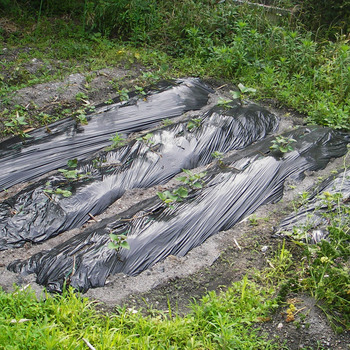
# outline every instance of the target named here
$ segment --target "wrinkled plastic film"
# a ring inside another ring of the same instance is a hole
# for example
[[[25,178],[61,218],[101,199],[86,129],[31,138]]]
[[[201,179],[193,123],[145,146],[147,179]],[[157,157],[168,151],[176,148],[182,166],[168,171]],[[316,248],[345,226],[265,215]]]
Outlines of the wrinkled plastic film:
[[[68,280],[73,287],[83,291],[93,287],[103,286],[108,275],[121,272],[134,276],[170,255],[182,256],[214,234],[222,230],[227,230],[246,216],[252,213],[263,204],[281,200],[285,180],[292,176],[297,177],[305,171],[322,169],[331,158],[342,156],[347,152],[346,143],[350,142],[349,137],[327,128],[314,127],[316,128],[302,128],[288,134],[297,140],[294,151],[280,157],[270,155],[269,143],[262,141],[263,146],[257,144],[249,147],[241,160],[237,154],[224,160],[228,167],[223,171],[218,168],[213,168],[208,172],[206,185],[202,190],[191,192],[185,202],[177,203],[173,209],[167,207],[156,198],[151,199],[132,208],[114,220],[108,219],[89,229],[47,252],[42,252],[23,262],[14,262],[9,267],[11,271],[37,274],[37,282],[46,286],[51,290],[61,291],[64,281]],[[127,234],[130,250],[123,249],[118,252],[107,248],[110,232]]]
[[[266,110],[255,105],[243,106],[238,105],[228,109],[215,107],[203,115],[199,125],[189,130],[188,121],[182,122],[154,131],[149,139],[133,140],[128,144],[114,151],[101,153],[97,158],[81,162],[77,170],[81,178],[76,181],[69,181],[59,174],[47,178],[31,186],[0,204],[0,250],[21,246],[26,242],[41,242],[64,231],[81,225],[89,219],[89,215],[97,215],[104,211],[107,207],[124,194],[127,189],[138,188],[145,188],[168,181],[184,169],[189,169],[208,164],[214,160],[212,153],[216,151],[222,153],[237,149],[241,149],[263,138],[269,133],[275,130],[278,125],[277,117]],[[47,193],[58,188],[71,191],[72,195],[68,198]]]
[[[51,171],[65,166],[68,160],[76,158],[83,160],[93,153],[111,144],[110,138],[117,132],[124,134],[144,130],[155,125],[163,119],[177,117],[187,111],[200,109],[207,104],[209,93],[213,91],[196,79],[187,79],[174,86],[149,96],[146,100],[141,99],[132,104],[111,106],[102,112],[88,115],[88,125],[78,125],[72,118],[65,119],[29,133],[30,138],[24,143],[18,138],[13,138],[0,143],[0,159],[2,170],[0,176],[0,190],[8,188],[18,183],[34,179]]]

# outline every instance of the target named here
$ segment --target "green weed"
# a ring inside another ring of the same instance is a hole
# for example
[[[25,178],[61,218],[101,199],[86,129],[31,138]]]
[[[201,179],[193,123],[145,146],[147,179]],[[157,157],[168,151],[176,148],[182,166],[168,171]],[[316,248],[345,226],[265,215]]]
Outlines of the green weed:
[[[183,169],[183,172],[187,175],[177,177],[176,180],[181,182],[193,189],[200,189],[203,187],[204,183],[203,179],[206,175],[207,174],[206,172],[194,173],[191,171],[187,169]]]
[[[287,138],[283,136],[276,136],[275,140],[272,141],[272,146],[270,146],[271,151],[283,154],[292,151],[293,149],[292,143],[296,142],[297,141],[292,138],[291,137]]]
[[[122,234],[115,234],[111,233],[109,236],[111,241],[108,245],[109,248],[117,251],[122,248],[126,249],[130,249],[130,247],[126,239],[127,239],[127,236]]]

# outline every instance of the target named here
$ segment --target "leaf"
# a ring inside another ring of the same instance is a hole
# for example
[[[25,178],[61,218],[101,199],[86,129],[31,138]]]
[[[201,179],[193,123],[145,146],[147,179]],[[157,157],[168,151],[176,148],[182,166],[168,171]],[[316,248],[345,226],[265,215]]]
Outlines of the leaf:
[[[241,83],[240,84],[239,82],[238,87],[240,90],[240,91],[245,92],[243,91],[247,88]]]
[[[179,187],[175,192],[174,190],[174,194],[176,194],[183,198],[186,198],[188,195],[188,190],[184,187]]]
[[[239,99],[241,95],[242,94],[238,91],[231,91],[231,96],[232,94],[233,99]]]
[[[72,192],[67,190],[63,190],[63,189],[58,188],[53,192],[56,194],[60,194],[64,197],[66,197],[66,198],[71,196],[72,194]]]
[[[186,182],[187,178],[186,176],[179,176],[181,177],[177,177],[176,180],[182,182]]]
[[[69,168],[76,168],[78,163],[78,161],[75,157],[75,159],[72,159],[68,160],[67,165]]]
[[[193,185],[193,187],[198,188],[196,189],[200,189],[204,186],[199,182],[195,182]]]
[[[118,240],[118,235],[112,233],[110,234],[109,235],[110,239],[114,241]]]
[[[129,249],[130,249],[130,246],[127,241],[123,241],[123,243],[122,241],[120,245],[122,248]]]
[[[117,245],[112,242],[111,241],[108,245],[108,248],[112,249],[116,249],[119,247]]]
[[[165,201],[167,198],[166,194],[162,192],[157,192],[158,197],[163,201]]]
[[[230,99],[225,99],[221,97],[218,100],[217,104],[220,106],[228,107],[228,104],[233,101]]]

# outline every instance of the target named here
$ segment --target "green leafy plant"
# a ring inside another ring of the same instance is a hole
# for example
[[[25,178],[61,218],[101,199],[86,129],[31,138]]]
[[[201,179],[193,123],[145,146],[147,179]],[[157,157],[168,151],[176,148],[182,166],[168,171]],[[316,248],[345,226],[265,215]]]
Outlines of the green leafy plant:
[[[187,129],[190,131],[201,126],[201,122],[202,122],[201,118],[194,118],[190,120],[187,124]]]
[[[281,153],[283,154],[289,152],[293,150],[292,143],[296,142],[296,140],[290,137],[289,138],[282,136],[276,136],[275,140],[272,141],[272,146],[270,146],[270,149],[274,152]]]
[[[217,104],[217,105],[227,109],[231,107],[230,104],[233,100],[231,99],[225,99],[221,97],[219,97]]]
[[[78,109],[74,115],[75,118],[78,124],[83,125],[87,125],[88,123],[86,115],[84,110],[83,109],[79,109],[79,111]]]
[[[25,115],[20,115],[18,111],[17,110],[15,115],[10,116],[9,120],[4,123],[5,127],[7,128],[7,132],[11,133],[12,134],[18,135],[24,138],[28,137],[28,136],[23,130],[23,126],[29,125],[28,124]]]
[[[71,180],[77,180],[79,178],[79,174],[78,174],[77,170],[58,169],[58,170],[66,179]]]
[[[173,124],[173,121],[170,119],[164,119],[163,118],[162,123],[164,126],[169,126]]]
[[[148,146],[150,147],[151,146],[155,143],[154,142],[152,139],[153,135],[152,133],[147,133],[147,134],[141,137],[137,138],[137,140],[144,143]]]
[[[143,87],[136,85],[135,84],[135,88],[137,95],[144,97],[147,95],[146,92],[145,92]]]
[[[249,222],[249,225],[252,226],[257,226],[259,224],[258,219],[254,214],[252,215],[248,218]]]
[[[205,177],[207,173],[206,172],[194,173],[191,171],[187,169],[183,169],[183,171],[187,175],[178,177],[175,179],[189,186],[190,188],[195,189],[200,189],[202,188],[204,184],[203,177]]]
[[[242,102],[247,95],[251,95],[256,93],[257,90],[253,88],[249,88],[244,86],[243,84],[239,83],[238,85],[239,91],[230,91],[231,94],[234,99],[240,99]]]
[[[117,251],[122,248],[126,249],[130,249],[130,246],[127,241],[127,236],[123,234],[115,234],[111,233],[110,235],[109,233],[110,240],[111,240],[108,245],[108,248],[113,249]]]
[[[78,101],[82,101],[85,102],[88,98],[88,97],[85,93],[81,92],[79,92],[75,95],[75,99]]]
[[[53,189],[47,188],[52,185],[50,184],[52,183],[48,182],[46,184],[46,188],[43,190],[46,194],[62,196],[66,198],[70,197],[72,194],[72,192],[68,190],[66,190],[59,188]]]
[[[116,132],[114,136],[110,139],[112,142],[112,144],[106,149],[110,150],[124,145],[126,141],[124,137],[117,132]]]
[[[71,180],[77,180],[85,177],[89,175],[89,173],[83,174],[78,173],[78,171],[74,168],[76,168],[78,164],[78,160],[76,159],[75,159],[68,160],[67,165],[67,167],[71,169],[58,169],[58,170],[66,179]]]
[[[224,153],[218,151],[214,151],[211,155],[216,159],[217,159],[219,166],[222,167],[225,165],[223,161],[223,159]]]
[[[162,192],[157,192],[158,197],[168,206],[173,209],[172,203],[176,202],[180,202],[184,200],[183,199],[188,197],[188,189],[182,186],[170,192],[169,190]]]
[[[129,90],[127,88],[123,88],[120,90],[118,90],[118,94],[119,94],[120,101],[125,101],[129,100]]]

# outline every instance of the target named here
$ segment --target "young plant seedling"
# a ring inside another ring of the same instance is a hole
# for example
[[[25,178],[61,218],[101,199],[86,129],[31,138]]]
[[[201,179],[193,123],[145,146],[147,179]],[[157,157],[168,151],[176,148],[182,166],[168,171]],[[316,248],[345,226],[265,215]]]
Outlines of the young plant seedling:
[[[25,116],[21,116],[17,110],[16,112],[16,116],[11,116],[9,120],[3,124],[6,126],[7,132],[9,132],[14,135],[18,135],[23,138],[26,138],[30,136],[23,131],[22,127],[27,125],[28,124],[25,119]]]
[[[63,197],[67,198],[71,196],[72,194],[72,192],[68,190],[60,189],[62,188],[58,188],[54,190],[46,189],[44,189],[44,192],[48,194],[62,195]]]
[[[211,154],[216,160],[217,158],[218,163],[220,167],[224,167],[225,165],[223,161],[223,159],[224,153],[217,151],[216,151]]]
[[[243,102],[247,95],[255,94],[257,89],[245,87],[243,84],[239,83],[238,86],[239,91],[230,91],[231,95],[232,95],[233,99],[240,99],[241,103]]]
[[[146,91],[145,93],[144,88],[139,86],[135,85],[135,88],[137,95],[144,97],[146,96]]]
[[[123,146],[125,143],[125,138],[122,136],[117,132],[116,132],[114,136],[111,138],[110,139],[112,142],[111,146],[108,147],[108,150],[113,149],[117,147]]]
[[[188,190],[184,187],[182,186],[171,192],[167,190],[168,191],[161,192],[157,192],[158,197],[165,203],[168,207],[173,208],[172,203],[177,202],[181,202],[183,199],[188,197]]]
[[[190,188],[195,189],[200,189],[203,187],[204,183],[205,182],[201,179],[207,174],[206,172],[194,173],[191,171],[187,169],[183,169],[183,173],[184,171],[186,175],[184,176],[177,177],[176,180],[182,182],[190,187]]]
[[[77,163],[78,163],[77,159],[70,159],[72,160],[68,160],[67,165],[70,170],[64,169],[58,169],[59,172],[62,173],[65,178],[69,180],[77,180],[85,177],[91,173],[81,174],[79,174],[77,170],[75,168],[77,167]]]
[[[282,136],[276,136],[276,139],[272,141],[272,146],[270,146],[271,151],[276,153],[280,153],[283,154],[289,152],[293,150],[292,143],[295,142],[296,142],[296,140],[290,137],[289,138]]]
[[[189,132],[190,131],[195,128],[197,128],[201,126],[201,119],[199,118],[195,118],[191,119],[187,124],[187,128]]]
[[[149,133],[139,138],[137,138],[137,140],[143,142],[148,146],[150,146],[148,147],[152,146],[154,143],[155,142],[150,139],[154,136],[153,135],[152,133]]]
[[[226,109],[229,109],[231,107],[230,104],[233,100],[231,99],[225,99],[221,97],[219,97],[217,104],[217,105]]]
[[[125,88],[124,88],[120,90],[118,90],[118,92],[120,100],[121,101],[125,101],[129,100],[129,90]]]
[[[127,236],[123,234],[119,234],[119,235],[111,233],[109,235],[111,242],[109,242],[108,247],[108,248],[116,250],[117,252],[122,248],[126,249],[130,249],[130,246],[127,241]]]

